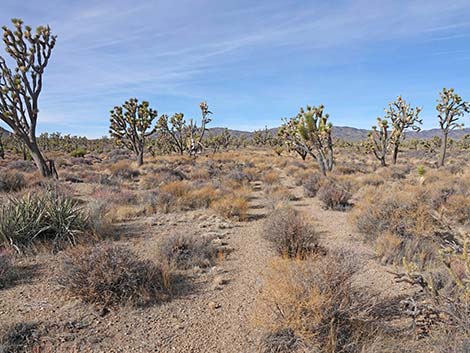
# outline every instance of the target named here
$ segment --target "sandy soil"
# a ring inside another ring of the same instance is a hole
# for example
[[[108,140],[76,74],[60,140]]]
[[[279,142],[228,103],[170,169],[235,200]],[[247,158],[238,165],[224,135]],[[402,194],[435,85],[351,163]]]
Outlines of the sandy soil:
[[[262,287],[263,275],[273,254],[261,235],[262,220],[268,211],[263,184],[259,181],[252,183],[253,188],[249,222],[233,223],[221,219],[204,211],[197,211],[145,218],[121,228],[122,237],[118,242],[124,243],[146,258],[155,256],[156,243],[161,236],[178,230],[196,232],[200,234],[210,233],[220,237],[221,244],[232,250],[225,260],[209,270],[194,270],[191,283],[173,301],[143,309],[123,308],[104,313],[98,309],[64,297],[53,278],[53,271],[57,259],[50,255],[41,255],[23,262],[30,274],[19,285],[0,291],[0,321],[5,324],[19,322],[38,322],[44,334],[42,341],[51,343],[52,351],[63,352],[73,351],[88,352],[225,352],[230,353],[255,352],[259,333],[250,321],[257,295]],[[330,249],[339,248],[354,252],[361,261],[364,267],[357,279],[359,285],[380,290],[386,296],[397,295],[402,289],[395,284],[388,268],[379,264],[373,257],[373,250],[362,242],[347,219],[347,212],[327,211],[322,208],[318,200],[302,198],[302,189],[294,186],[289,176],[283,175],[282,180],[299,198],[293,205],[307,214],[322,233],[322,244]]]

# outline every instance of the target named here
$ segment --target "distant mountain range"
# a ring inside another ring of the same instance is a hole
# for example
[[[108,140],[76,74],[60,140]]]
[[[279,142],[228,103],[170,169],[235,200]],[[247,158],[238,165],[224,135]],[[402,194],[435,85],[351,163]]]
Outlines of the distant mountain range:
[[[370,130],[354,128],[355,127],[339,126],[334,126],[332,133],[333,137],[353,142],[362,140],[367,138]],[[423,130],[419,132],[410,131],[406,133],[406,138],[411,138],[430,139],[436,136],[441,136],[441,129],[431,129],[429,130]],[[470,133],[470,128],[459,130],[454,130],[449,133],[449,136],[454,139],[459,139]],[[238,137],[242,136],[250,139],[254,132],[227,129],[232,136]],[[216,127],[208,129],[208,135],[216,135],[221,133],[225,128]],[[273,128],[268,130],[273,134],[277,133],[278,128]]]
[[[333,126],[333,137],[353,142],[367,138],[369,130],[343,126]],[[410,131],[406,133],[406,138],[413,138],[430,139],[436,136],[441,136],[441,129],[431,129],[429,130],[423,130],[419,132]],[[470,133],[470,128],[459,130],[454,130],[450,132],[449,136],[454,139],[459,139]],[[253,136],[254,132],[228,129],[229,133],[233,136],[238,137],[242,136],[248,139]],[[215,127],[213,128],[209,128],[207,134],[210,136],[216,135],[222,133],[226,128]],[[0,134],[9,134],[11,133],[1,127],[0,128]],[[273,134],[277,133],[278,128],[273,128],[268,130]]]

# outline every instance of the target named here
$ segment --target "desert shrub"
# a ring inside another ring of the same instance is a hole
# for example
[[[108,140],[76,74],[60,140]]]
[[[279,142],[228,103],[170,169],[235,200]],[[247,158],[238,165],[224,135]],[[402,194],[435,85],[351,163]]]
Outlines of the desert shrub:
[[[266,187],[264,191],[267,196],[267,207],[271,209],[275,209],[283,205],[289,203],[287,202],[296,200],[296,196],[292,193],[290,189],[284,186],[280,185],[271,185]]]
[[[466,195],[460,194],[450,194],[446,199],[445,205],[441,210],[441,214],[450,222],[466,226],[470,225],[470,194]]]
[[[176,198],[181,198],[185,196],[189,193],[191,189],[191,185],[188,182],[184,181],[174,181],[169,183],[165,184],[160,187],[160,192],[172,195]]]
[[[162,168],[157,168],[150,171],[150,173],[141,178],[140,183],[143,189],[154,189],[159,187],[162,185],[174,182],[185,180],[187,179],[187,176],[181,171],[164,167],[160,167]]]
[[[403,262],[404,274],[396,276],[401,280],[405,276],[405,281],[419,290],[419,294],[413,294],[410,301],[416,307],[415,311],[419,313],[419,317],[413,317],[414,323],[418,329],[421,337],[430,337],[430,343],[441,352],[460,351],[465,352],[465,347],[470,348],[470,290],[470,238],[468,234],[457,238],[452,244],[441,251],[435,248],[436,252],[440,252],[440,266],[427,266],[420,271],[418,264],[405,260]],[[449,343],[453,343],[456,350],[445,350],[444,347],[449,347]],[[433,314],[425,321],[420,318],[427,313]]]
[[[26,187],[26,182],[23,174],[17,172],[7,171],[0,171],[0,192],[11,192],[18,191]]]
[[[213,201],[217,199],[219,195],[218,190],[213,187],[209,185],[204,185],[206,186],[197,187],[193,189],[187,194],[183,198],[182,202],[185,208],[191,209],[204,208],[208,208]]]
[[[88,152],[84,149],[82,148],[78,148],[69,153],[71,157],[79,157],[83,158],[86,154]]]
[[[91,165],[93,164],[93,161],[90,159],[86,159],[83,157],[77,156],[79,157],[74,157],[70,159],[70,162],[72,166],[76,166]]]
[[[321,186],[323,177],[320,173],[314,173],[310,175],[300,183],[303,187],[303,192],[305,197],[314,197],[318,194],[317,193]]]
[[[127,180],[131,180],[139,176],[140,175],[139,171],[132,168],[128,162],[124,161],[119,161],[109,167],[112,176],[121,179]]]
[[[197,266],[202,268],[214,265],[217,259],[218,251],[216,247],[214,246],[211,238],[189,234],[178,233],[167,237],[161,242],[159,249],[159,253],[163,260],[171,267],[186,270]]]
[[[86,303],[91,303],[105,306],[124,305],[128,304],[136,306],[142,306],[163,301],[169,298],[171,280],[167,271],[161,266],[148,261],[141,260],[133,253],[126,248],[107,245],[96,247],[78,247],[71,249],[65,257],[57,278],[58,282],[70,296],[79,298]]]
[[[264,222],[263,233],[264,238],[269,241],[277,253],[288,258],[298,258],[302,259],[316,250],[318,246],[319,237],[313,226],[307,222],[299,212],[290,207],[283,207],[272,212]]]
[[[17,277],[17,273],[14,266],[13,261],[13,254],[6,249],[0,249],[0,289],[7,287],[13,282],[14,282]]]
[[[255,317],[255,322],[268,332],[274,333],[289,330],[289,337],[293,337],[312,352],[360,352],[362,347],[367,343],[371,336],[379,330],[382,313],[369,295],[353,286],[353,276],[358,267],[352,256],[345,253],[330,253],[326,256],[315,257],[307,261],[295,262],[286,260],[276,261],[267,276]]]
[[[327,209],[340,210],[344,210],[350,206],[349,200],[350,200],[352,196],[349,190],[349,186],[342,183],[337,182],[330,180],[324,182],[318,190],[317,195],[319,199]]]
[[[114,163],[131,158],[131,152],[127,150],[121,149],[114,149],[108,153],[108,159],[109,161]]]
[[[429,199],[428,195],[424,189],[400,186],[392,187],[385,185],[384,186],[367,190],[361,200],[357,203],[353,218],[359,231],[365,235],[370,239],[375,239],[380,235],[387,233],[393,234],[402,238],[423,237],[433,234],[436,230],[436,222],[431,215],[432,209],[429,204]]]
[[[288,328],[283,328],[285,329],[280,329],[274,332],[268,332],[264,334],[261,340],[258,351],[260,353],[289,353],[298,352],[298,350],[304,346],[302,340],[297,337],[292,329]]]
[[[385,185],[380,187],[367,190],[357,205],[352,216],[357,228],[367,239],[376,243],[377,253],[384,263],[400,263],[404,256],[411,259],[423,266],[428,262],[433,262],[438,257],[434,250],[443,239],[441,235],[443,231],[441,224],[435,217],[432,205],[432,201],[426,189],[418,187],[405,187],[401,185],[392,187]]]
[[[248,215],[248,202],[246,197],[242,195],[229,194],[224,196],[224,197],[211,203],[210,207],[216,212],[222,216],[229,219],[236,219],[240,221],[246,220]]]
[[[269,172],[263,175],[263,180],[267,185],[271,185],[279,183],[280,178],[279,173],[278,173],[275,171],[269,171]]]
[[[92,202],[88,203],[86,208],[87,224],[87,228],[88,232],[94,235],[99,238],[106,238],[112,235],[115,229],[115,228],[110,221],[109,212],[110,214],[111,205],[105,200],[93,200]]]
[[[37,242],[46,242],[51,244],[56,248],[61,247],[66,244],[76,244],[77,240],[76,237],[84,232],[88,226],[88,222],[86,214],[76,201],[70,197],[61,194],[57,192],[48,191],[44,192],[30,193],[25,195],[11,198],[5,203],[0,206],[0,246],[12,246],[19,251]]]
[[[9,162],[8,168],[10,169],[28,173],[36,171],[37,169],[35,165],[32,161],[18,160],[10,163]]]
[[[242,183],[246,181],[251,181],[252,173],[248,174],[244,172],[243,168],[239,167],[240,168],[235,168],[230,170],[226,175],[226,179],[232,180],[238,183]]]
[[[34,349],[39,347],[39,341],[41,334],[38,323],[24,323],[22,322],[2,328],[0,335],[0,352],[11,353],[21,353],[34,352]]]
[[[82,183],[85,181],[78,176],[74,174],[68,173],[61,173],[61,178],[65,181],[73,183]]]

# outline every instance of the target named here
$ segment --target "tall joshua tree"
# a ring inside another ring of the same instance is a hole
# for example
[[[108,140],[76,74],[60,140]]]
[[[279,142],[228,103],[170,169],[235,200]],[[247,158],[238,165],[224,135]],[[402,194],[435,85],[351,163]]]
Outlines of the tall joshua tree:
[[[390,142],[390,137],[388,129],[389,128],[388,121],[379,117],[377,120],[378,123],[377,126],[372,126],[372,132],[369,133],[369,138],[372,144],[371,148],[375,156],[380,162],[382,167],[386,167],[386,157],[388,149]]]
[[[43,85],[43,75],[56,42],[56,36],[52,35],[49,26],[39,26],[34,33],[30,26],[23,27],[23,21],[19,19],[13,19],[14,30],[12,30],[5,26],[3,28],[3,40],[6,51],[12,59],[14,67],[10,68],[4,58],[0,56],[0,119],[7,124],[28,148],[35,163],[43,177],[51,177],[55,176],[53,165],[47,162],[39,148],[36,139],[36,129],[39,110],[38,101]]]
[[[390,138],[393,148],[392,164],[396,164],[400,145],[406,130],[410,128],[415,131],[419,131],[422,129],[417,125],[422,123],[422,119],[418,118],[422,108],[418,107],[412,108],[400,95],[395,101],[389,104],[389,108],[385,110],[386,114],[386,118],[390,119],[392,126],[392,132]]]
[[[291,119],[284,124],[279,131],[279,135],[283,137],[287,145],[295,146],[295,148],[302,149],[316,160],[320,168],[321,173],[326,176],[327,172],[332,170],[334,165],[333,144],[331,133],[332,129],[332,124],[328,121],[329,115],[324,113],[324,105],[316,107],[308,106],[305,109],[301,108],[297,116]]]
[[[449,131],[463,127],[463,123],[458,123],[459,118],[470,112],[470,102],[463,101],[463,99],[456,93],[455,93],[453,88],[448,89],[444,88],[440,93],[440,97],[437,101],[438,103],[436,107],[438,114],[439,124],[443,134],[441,142],[441,148],[439,166],[444,166],[447,149]]]
[[[196,122],[191,119],[188,128],[188,151],[191,156],[195,156],[198,152],[204,148],[202,143],[204,135],[207,130],[206,125],[210,123],[212,119],[210,117],[211,112],[208,107],[208,105],[205,101],[200,103],[201,115],[201,122],[199,128]]]
[[[160,134],[160,138],[165,140],[170,145],[172,150],[173,150],[181,155],[183,155],[187,147],[186,144],[186,122],[184,119],[184,113],[176,113],[170,117],[165,114],[160,117],[157,123],[157,130]]]
[[[156,127],[152,127],[153,122],[157,115],[157,111],[150,108],[148,102],[144,101],[139,104],[137,99],[131,98],[121,106],[116,106],[110,112],[110,134],[116,141],[135,153],[138,165],[141,166],[144,162],[143,157],[147,138],[156,131]]]

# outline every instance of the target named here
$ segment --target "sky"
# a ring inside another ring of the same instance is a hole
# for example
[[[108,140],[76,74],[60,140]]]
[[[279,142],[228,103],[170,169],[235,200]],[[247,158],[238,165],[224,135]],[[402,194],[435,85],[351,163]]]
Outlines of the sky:
[[[10,25],[10,18],[21,18],[32,27],[49,23],[58,40],[44,78],[44,86],[40,99],[38,132],[53,131],[98,138],[107,134],[109,125],[109,110],[132,97],[147,101],[161,114],[184,112],[186,117],[199,118],[199,102],[206,100],[214,114],[211,125],[251,131],[259,128],[280,126],[281,118],[295,116],[300,106],[324,104],[333,125],[369,128],[384,112],[384,108],[400,94],[414,106],[423,106],[424,129],[438,127],[435,106],[439,91],[444,87],[453,87],[465,99],[470,100],[470,1],[402,0],[332,0],[328,1],[252,0],[223,1],[219,0],[79,0],[0,0],[0,25]],[[6,55],[2,45],[0,55]]]

